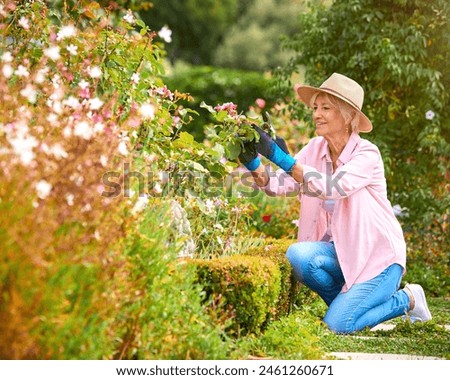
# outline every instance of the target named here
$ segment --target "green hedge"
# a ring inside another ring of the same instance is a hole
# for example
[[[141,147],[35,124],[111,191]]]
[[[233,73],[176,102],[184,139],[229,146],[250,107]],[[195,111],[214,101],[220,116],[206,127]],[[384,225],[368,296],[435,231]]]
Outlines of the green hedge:
[[[257,256],[267,258],[277,264],[281,274],[281,285],[276,316],[279,317],[286,315],[291,312],[294,304],[298,303],[300,286],[299,282],[294,278],[290,263],[286,257],[286,253],[289,246],[296,241],[289,239],[266,239],[267,244],[262,247],[245,252],[246,255]]]
[[[300,287],[298,282],[293,278],[290,264],[285,256],[287,249],[294,241],[290,240],[283,240],[269,239],[264,247],[250,250],[241,255],[228,256],[214,259],[193,260],[197,274],[197,280],[202,286],[205,293],[204,303],[208,303],[210,313],[218,323],[226,326],[226,331],[231,335],[240,336],[252,333],[257,334],[264,330],[268,323],[288,314],[298,301]]]
[[[233,336],[241,336],[251,333],[258,334],[276,314],[281,286],[281,274],[278,266],[271,259],[239,255],[223,257],[211,260],[206,259],[194,260],[196,268],[198,282],[202,284],[205,294],[205,301],[209,306],[210,313],[221,323],[227,324],[226,329],[227,333]]]
[[[204,125],[212,122],[209,112],[199,106],[203,100],[208,104],[214,106],[221,103],[230,102],[237,104],[239,111],[247,111],[250,105],[255,105],[256,98],[263,98],[267,103],[266,107],[272,105],[275,100],[269,93],[273,82],[262,73],[251,71],[237,70],[208,66],[196,66],[184,65],[183,67],[177,68],[169,75],[163,79],[169,88],[190,94],[194,99],[192,102],[185,102],[185,106],[198,112],[199,116],[186,126],[186,131],[194,135],[197,140],[203,140],[204,136]]]

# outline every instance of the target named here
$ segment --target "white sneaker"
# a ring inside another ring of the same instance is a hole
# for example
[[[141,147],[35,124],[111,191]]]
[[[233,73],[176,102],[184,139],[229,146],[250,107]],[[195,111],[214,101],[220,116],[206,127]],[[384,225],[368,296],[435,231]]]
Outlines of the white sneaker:
[[[407,313],[413,323],[414,322],[418,321],[425,322],[431,320],[432,318],[431,314],[428,308],[423,288],[417,284],[408,284],[404,286],[406,287],[413,296],[415,305],[413,309],[412,309]]]

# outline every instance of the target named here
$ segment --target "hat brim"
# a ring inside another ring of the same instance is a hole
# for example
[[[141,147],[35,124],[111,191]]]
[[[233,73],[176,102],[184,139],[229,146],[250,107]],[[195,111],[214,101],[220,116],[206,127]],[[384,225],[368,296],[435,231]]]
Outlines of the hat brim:
[[[347,99],[335,92],[324,89],[314,87],[310,86],[302,85],[297,84],[294,88],[299,97],[300,100],[310,108],[312,108],[311,104],[311,97],[318,92],[326,93],[341,99],[350,105],[354,109],[359,113],[360,117],[359,124],[358,128],[360,132],[368,133],[368,132],[372,131],[373,127],[371,122],[367,116],[358,108]]]

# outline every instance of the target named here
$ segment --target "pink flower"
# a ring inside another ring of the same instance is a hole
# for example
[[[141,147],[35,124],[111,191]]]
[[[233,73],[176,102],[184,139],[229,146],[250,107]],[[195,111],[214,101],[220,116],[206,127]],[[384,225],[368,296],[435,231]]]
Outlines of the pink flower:
[[[21,26],[23,29],[28,30],[30,28],[29,21],[26,17],[22,16],[19,20],[18,22],[19,26]]]
[[[261,98],[257,98],[255,102],[258,107],[262,109],[265,107],[266,103],[266,101],[265,100]]]
[[[164,98],[168,98],[171,100],[173,100],[173,93],[166,87],[168,86],[164,86],[156,89],[155,92],[160,95]]]
[[[79,97],[86,99],[89,99],[90,97],[90,92],[89,88],[83,88],[79,90]]]
[[[235,116],[237,113],[237,105],[231,102],[226,102],[228,103],[223,103],[225,104],[215,106],[214,109],[218,112],[222,111],[226,111],[230,116]]]

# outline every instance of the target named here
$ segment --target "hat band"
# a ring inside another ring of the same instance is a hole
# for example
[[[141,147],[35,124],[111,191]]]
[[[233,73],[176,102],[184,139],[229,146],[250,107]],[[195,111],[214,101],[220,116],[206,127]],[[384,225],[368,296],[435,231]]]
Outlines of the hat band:
[[[352,105],[360,111],[361,111],[360,107],[350,99],[349,98],[334,90],[329,88],[324,87],[320,87],[319,90],[325,90],[329,92],[333,93],[343,98]]]

